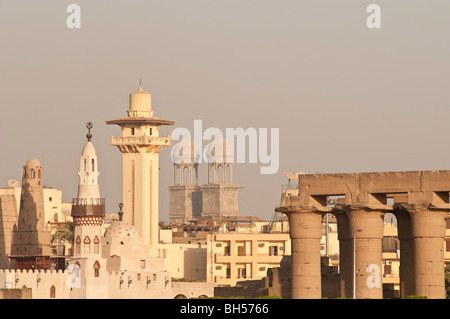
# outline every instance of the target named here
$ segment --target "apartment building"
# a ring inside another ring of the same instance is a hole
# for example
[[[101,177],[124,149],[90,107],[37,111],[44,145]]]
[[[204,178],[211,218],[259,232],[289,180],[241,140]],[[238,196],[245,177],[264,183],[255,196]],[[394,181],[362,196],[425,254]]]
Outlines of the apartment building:
[[[238,281],[249,280],[256,280],[267,276],[267,269],[274,267],[279,267],[282,257],[286,254],[290,255],[291,249],[289,235],[288,233],[249,233],[245,234],[239,233],[227,233],[223,234],[212,234],[208,236],[207,254],[207,282],[212,282],[220,286],[235,286]]]

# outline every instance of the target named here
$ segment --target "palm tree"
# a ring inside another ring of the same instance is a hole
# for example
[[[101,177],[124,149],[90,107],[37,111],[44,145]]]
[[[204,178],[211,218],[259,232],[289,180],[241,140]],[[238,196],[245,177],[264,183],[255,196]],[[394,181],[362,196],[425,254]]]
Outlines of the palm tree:
[[[67,221],[59,228],[52,234],[51,243],[70,243],[73,247],[74,239],[75,227],[73,221]]]

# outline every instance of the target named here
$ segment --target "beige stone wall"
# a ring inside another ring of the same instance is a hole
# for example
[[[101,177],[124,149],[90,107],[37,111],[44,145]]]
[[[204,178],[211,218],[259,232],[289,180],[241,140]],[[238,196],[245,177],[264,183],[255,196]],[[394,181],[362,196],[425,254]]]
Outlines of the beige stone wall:
[[[32,290],[29,288],[24,288],[20,289],[0,289],[0,299],[32,299]]]
[[[159,257],[164,260],[166,269],[171,272],[173,278],[180,278],[191,279],[205,282],[207,279],[207,249],[205,244],[178,244],[173,243],[169,244],[159,244]]]
[[[14,195],[0,195],[0,269],[7,269],[13,266],[8,256],[11,252],[12,236],[12,231],[14,226],[17,222],[18,213],[16,209],[16,201]]]

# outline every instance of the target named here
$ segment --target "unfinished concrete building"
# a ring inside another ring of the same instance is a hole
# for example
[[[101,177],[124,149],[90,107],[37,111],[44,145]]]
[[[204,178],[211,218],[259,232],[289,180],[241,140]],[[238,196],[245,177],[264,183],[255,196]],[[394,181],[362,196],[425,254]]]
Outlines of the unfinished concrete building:
[[[174,185],[169,187],[169,219],[171,223],[188,223],[191,219],[205,218],[209,218],[213,220],[218,220],[227,217],[231,217],[238,216],[238,197],[239,185],[233,184],[232,177],[233,151],[225,138],[217,137],[209,145],[206,152],[208,165],[208,183],[200,186],[198,184],[198,165],[200,154],[195,145],[191,140],[183,140],[173,147],[172,153],[172,157],[174,164]]]
[[[387,212],[394,213],[398,221],[398,236],[400,243],[400,297],[404,298],[411,295],[419,295],[434,299],[445,298],[444,255],[444,244],[446,220],[449,214],[450,171],[420,171],[332,174],[311,174],[299,176],[299,195],[287,197],[282,207],[275,209],[288,215],[292,249],[291,298],[322,298],[321,283],[320,246],[322,218],[325,213],[332,213],[337,217],[340,251],[340,296],[359,298],[383,298],[383,290],[381,282],[383,219]],[[341,198],[335,206],[327,205],[327,198],[336,196]]]

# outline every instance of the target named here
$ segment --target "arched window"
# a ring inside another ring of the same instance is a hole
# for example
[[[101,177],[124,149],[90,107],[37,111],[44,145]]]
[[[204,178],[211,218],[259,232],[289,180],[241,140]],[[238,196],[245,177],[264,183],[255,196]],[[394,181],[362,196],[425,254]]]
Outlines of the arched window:
[[[87,161],[88,160],[84,159],[84,167],[83,169],[86,173],[87,169]]]
[[[31,169],[31,179],[34,179],[35,177],[35,173],[34,169]]]
[[[84,245],[84,252],[85,254],[89,254],[90,252],[90,245],[91,241],[89,237],[87,236],[86,236],[83,241]]]
[[[95,161],[93,158],[91,161],[91,171],[94,172],[95,170]]]
[[[94,275],[95,277],[99,277],[99,273],[100,265],[98,261],[95,261],[93,268],[94,268]]]
[[[56,298],[56,289],[54,285],[53,284],[50,288],[50,298]]]
[[[98,254],[99,252],[99,244],[100,242],[98,237],[96,236],[95,235],[94,242],[94,253]]]
[[[81,240],[80,236],[77,236],[75,243],[75,252],[76,254],[80,254],[81,252]]]
[[[217,172],[216,180],[219,184],[221,182],[225,182],[224,179],[224,166],[221,164],[217,166],[216,174]]]

